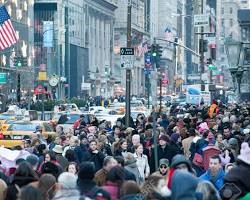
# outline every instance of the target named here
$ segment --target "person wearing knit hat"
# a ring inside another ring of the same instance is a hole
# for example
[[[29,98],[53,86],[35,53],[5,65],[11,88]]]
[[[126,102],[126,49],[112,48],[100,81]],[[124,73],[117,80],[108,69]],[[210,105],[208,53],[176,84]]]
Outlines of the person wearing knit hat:
[[[225,192],[222,191],[227,191],[231,192],[231,197],[234,197],[237,199],[248,200],[250,195],[250,144],[250,140],[247,142],[243,142],[241,146],[240,155],[238,156],[237,165],[230,170],[226,175],[224,178],[224,182],[225,182],[224,186],[221,191],[221,195],[223,199]],[[226,199],[231,198],[230,197]]]
[[[88,197],[92,199],[97,199],[98,197],[98,195],[102,195],[103,199],[107,200],[111,200],[110,195],[105,191],[101,188],[97,186],[93,179],[95,175],[95,167],[93,163],[93,162],[86,161],[81,163],[79,169],[77,182],[77,186],[80,192],[80,195],[83,195]]]
[[[169,160],[164,158],[162,158],[161,160],[160,158],[159,165],[159,170],[153,173],[152,175],[156,175],[160,176],[167,177],[168,173],[169,165]]]

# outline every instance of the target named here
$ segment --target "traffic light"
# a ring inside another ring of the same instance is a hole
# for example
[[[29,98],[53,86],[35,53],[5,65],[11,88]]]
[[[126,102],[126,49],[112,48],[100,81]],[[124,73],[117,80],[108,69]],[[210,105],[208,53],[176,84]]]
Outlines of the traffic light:
[[[161,46],[158,44],[153,44],[151,47],[152,62],[156,64],[156,68],[160,68],[160,62],[163,50],[162,51],[162,46]]]
[[[17,56],[15,57],[14,58],[14,66],[17,67],[24,67],[28,66],[27,59],[27,57]]]
[[[15,57],[14,58],[14,66],[17,67],[22,67],[22,57],[21,56],[17,56]]]
[[[27,57],[22,57],[22,65],[23,67],[27,67],[28,66]]]
[[[199,42],[199,52],[201,53],[209,51],[208,50],[208,40],[200,39]]]

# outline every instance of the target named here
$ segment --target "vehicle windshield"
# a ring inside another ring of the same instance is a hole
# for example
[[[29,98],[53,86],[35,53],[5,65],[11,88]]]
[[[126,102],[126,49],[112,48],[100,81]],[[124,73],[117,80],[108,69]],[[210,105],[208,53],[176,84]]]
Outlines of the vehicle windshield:
[[[140,107],[144,106],[142,102],[140,101],[131,101],[131,107]]]
[[[14,118],[16,117],[12,114],[0,114],[0,120],[9,120]]]
[[[59,120],[58,123],[59,124],[74,124],[80,117],[80,115],[78,114],[71,114],[69,115],[62,115]]]
[[[6,130],[11,131],[35,131],[37,126],[39,125],[37,124],[30,124],[32,123],[28,124],[21,124],[17,123],[15,124],[11,124],[9,128]]]

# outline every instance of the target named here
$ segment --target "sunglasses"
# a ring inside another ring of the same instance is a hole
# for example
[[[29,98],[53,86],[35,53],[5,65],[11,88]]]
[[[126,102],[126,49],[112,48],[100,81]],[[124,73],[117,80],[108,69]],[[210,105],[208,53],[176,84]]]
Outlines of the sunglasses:
[[[160,168],[164,168],[166,169],[169,168],[165,165],[161,165]]]

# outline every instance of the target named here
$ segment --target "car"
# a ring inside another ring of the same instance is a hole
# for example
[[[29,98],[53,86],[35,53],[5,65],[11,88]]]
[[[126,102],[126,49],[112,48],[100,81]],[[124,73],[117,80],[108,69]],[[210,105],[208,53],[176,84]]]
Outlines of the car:
[[[86,124],[89,124],[91,122],[91,118],[93,115],[86,113],[68,113],[61,115],[58,121],[57,127],[58,126],[64,127],[63,128],[65,133],[67,133],[71,131],[73,131],[73,126],[76,121],[80,118],[80,115],[84,115],[85,120],[84,118]]]
[[[93,107],[89,107],[89,113],[91,114],[95,114],[97,112],[101,112],[106,110],[106,108],[102,106],[91,106]]]
[[[42,134],[45,139],[46,139],[50,136],[52,137],[56,137],[57,136],[55,132],[54,133],[53,128],[48,122],[42,121],[17,121],[10,124],[10,125],[5,132],[0,133],[0,145],[5,147],[7,148],[11,148],[18,145],[22,145],[25,138],[31,138],[37,135],[33,132],[35,131],[37,126],[40,126],[42,129]]]

